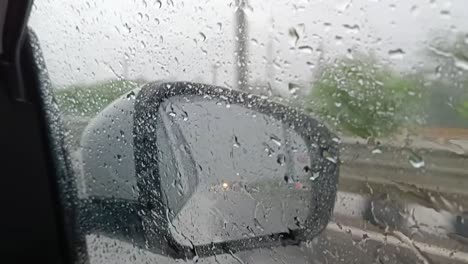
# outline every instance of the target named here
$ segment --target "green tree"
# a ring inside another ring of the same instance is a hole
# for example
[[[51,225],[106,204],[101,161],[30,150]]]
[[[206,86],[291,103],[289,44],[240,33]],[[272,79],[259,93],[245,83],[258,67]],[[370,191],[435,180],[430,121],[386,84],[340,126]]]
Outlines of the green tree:
[[[441,33],[438,37],[433,38],[425,51],[427,59],[427,69],[425,74],[429,80],[428,84],[428,88],[430,92],[428,108],[427,107],[428,122],[428,126],[456,127],[468,127],[468,34]]]
[[[325,65],[318,79],[314,83],[308,98],[307,109],[324,119],[331,125],[344,131],[363,138],[373,138],[385,136],[394,132],[406,122],[414,121],[420,117],[420,110],[422,103],[422,85],[417,76],[403,76],[380,64],[374,56],[366,56],[362,55],[354,59],[342,58],[337,60],[332,64]]]

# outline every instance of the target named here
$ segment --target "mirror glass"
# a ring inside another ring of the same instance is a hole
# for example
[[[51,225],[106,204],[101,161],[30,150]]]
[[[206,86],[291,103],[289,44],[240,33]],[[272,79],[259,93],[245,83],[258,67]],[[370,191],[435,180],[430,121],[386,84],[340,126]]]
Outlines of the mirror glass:
[[[219,98],[213,99],[207,96],[178,96],[167,99],[159,108],[160,119],[156,128],[159,150],[159,171],[161,178],[162,191],[169,208],[170,227],[173,235],[179,243],[186,245],[197,245],[267,235],[301,228],[312,207],[312,185],[317,174],[310,172],[317,153],[313,148],[309,150],[303,138],[292,128],[271,116],[255,111],[247,106],[228,104]]]

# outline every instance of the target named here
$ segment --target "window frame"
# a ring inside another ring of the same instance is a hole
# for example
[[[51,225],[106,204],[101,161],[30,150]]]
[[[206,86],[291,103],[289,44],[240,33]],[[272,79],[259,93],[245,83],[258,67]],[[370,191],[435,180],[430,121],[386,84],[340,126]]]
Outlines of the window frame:
[[[72,182],[69,191],[61,193],[58,183],[73,175],[67,149],[62,145],[64,137],[57,110],[50,107],[53,100],[50,89],[50,84],[36,36],[26,27],[33,1],[31,0],[23,1],[6,1],[3,19],[4,23],[1,29],[2,53],[0,57],[0,120],[2,120],[2,128],[0,134],[0,151],[2,158],[2,182],[0,188],[2,207],[7,214],[1,218],[0,227],[2,234],[2,260],[6,262],[23,263],[80,263],[89,261],[84,236],[77,230],[75,220],[76,208],[73,204],[68,210],[62,205],[72,200],[75,195]],[[65,201],[63,195],[69,197]],[[50,126],[52,120],[54,125]]]

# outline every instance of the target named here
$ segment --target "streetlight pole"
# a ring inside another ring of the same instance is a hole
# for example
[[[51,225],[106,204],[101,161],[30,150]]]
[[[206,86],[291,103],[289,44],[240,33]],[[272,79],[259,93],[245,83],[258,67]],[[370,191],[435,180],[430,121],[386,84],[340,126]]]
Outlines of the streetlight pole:
[[[246,90],[248,83],[248,24],[246,15],[245,8],[248,8],[248,0],[236,0],[235,25],[235,41],[236,45],[235,50],[236,72],[236,87],[240,90]]]

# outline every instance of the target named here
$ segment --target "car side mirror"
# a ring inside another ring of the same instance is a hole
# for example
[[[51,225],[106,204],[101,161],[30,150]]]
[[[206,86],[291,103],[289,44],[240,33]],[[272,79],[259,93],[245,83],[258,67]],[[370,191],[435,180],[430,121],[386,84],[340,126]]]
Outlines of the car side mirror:
[[[311,240],[325,228],[329,221],[333,210],[338,180],[338,148],[336,139],[323,124],[296,109],[244,92],[195,83],[179,82],[173,83],[146,84],[137,95],[134,108],[133,143],[137,184],[139,191],[138,203],[146,209],[140,212],[148,248],[160,248],[162,253],[178,258],[200,257],[266,247],[297,244]]]

